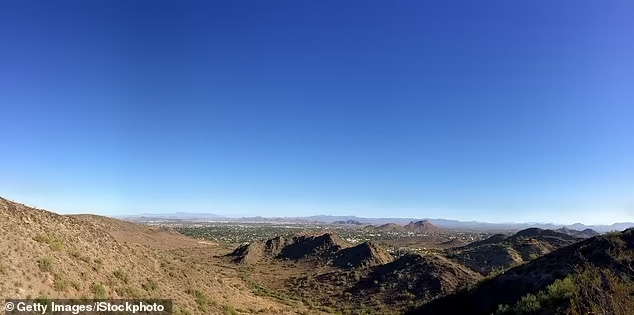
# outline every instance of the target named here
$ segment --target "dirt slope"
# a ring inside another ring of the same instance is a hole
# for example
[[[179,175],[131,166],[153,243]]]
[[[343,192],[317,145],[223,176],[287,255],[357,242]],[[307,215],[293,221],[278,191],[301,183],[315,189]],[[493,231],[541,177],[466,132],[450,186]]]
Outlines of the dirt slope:
[[[203,244],[170,231],[157,230],[117,220],[95,216],[64,216],[30,207],[0,198],[0,260],[0,298],[169,298],[175,301],[175,314],[223,314],[228,310],[241,310],[245,312],[282,313],[292,314],[302,311],[302,307],[290,307],[265,298],[255,296],[234,270],[220,265],[211,259],[217,250],[215,245]]]

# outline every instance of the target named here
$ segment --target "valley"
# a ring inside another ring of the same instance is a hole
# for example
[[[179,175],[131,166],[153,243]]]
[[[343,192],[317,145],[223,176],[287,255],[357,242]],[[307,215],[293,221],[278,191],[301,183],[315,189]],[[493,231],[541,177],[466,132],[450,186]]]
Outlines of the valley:
[[[174,300],[174,314],[462,314],[569,314],[608,309],[610,314],[628,314],[632,309],[634,250],[633,229],[600,235],[588,231],[554,230],[531,228],[501,234],[481,231],[463,231],[438,227],[425,220],[401,224],[372,225],[317,223],[197,222],[147,222],[140,224],[94,215],[60,215],[0,198],[0,249],[5,254],[0,259],[0,298],[161,298]]]

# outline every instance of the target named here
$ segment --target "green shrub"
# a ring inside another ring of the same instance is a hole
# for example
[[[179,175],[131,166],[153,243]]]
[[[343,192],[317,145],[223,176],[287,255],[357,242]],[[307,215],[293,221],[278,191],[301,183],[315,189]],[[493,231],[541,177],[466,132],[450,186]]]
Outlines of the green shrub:
[[[124,270],[118,269],[117,270],[113,272],[113,276],[121,281],[126,284],[128,284],[129,280],[129,276]]]
[[[533,314],[546,311],[558,314],[562,313],[583,314],[591,313],[618,314],[628,315],[634,307],[634,301],[631,297],[634,293],[634,285],[629,281],[624,281],[608,269],[603,269],[586,263],[582,268],[578,268],[575,274],[555,281],[537,294],[528,294],[513,306],[499,305],[496,314]]]
[[[57,291],[64,292],[68,290],[69,283],[68,282],[65,277],[61,274],[56,273],[55,275],[54,273],[54,280],[53,285],[55,290]]]
[[[153,291],[157,289],[158,287],[157,283],[151,279],[147,278],[145,283],[142,284],[142,288],[147,291]]]
[[[71,281],[71,285],[75,290],[79,291],[81,288],[81,284],[79,282],[75,281],[73,281],[72,283]]]
[[[38,242],[48,244],[52,251],[58,251],[62,250],[64,246],[64,241],[52,235],[44,234],[37,234],[33,239]]]
[[[39,269],[43,272],[49,272],[52,270],[52,266],[53,264],[51,258],[45,257],[44,257],[39,260],[38,261],[38,265]]]
[[[82,261],[88,263],[90,262],[90,258],[87,256],[82,255],[80,251],[76,250],[71,250],[73,251],[69,251],[69,254],[73,257]]]
[[[107,298],[106,291],[105,287],[101,283],[97,283],[93,282],[90,287],[90,291],[94,294],[95,298],[99,299],[103,299]]]
[[[225,308],[225,314],[228,315],[234,315],[238,314],[234,307],[230,305],[226,305]]]
[[[573,279],[578,289],[573,296],[571,303],[572,310],[577,313],[599,313],[620,315],[631,314],[631,310],[634,309],[634,283],[630,280],[625,280],[620,277],[609,269],[604,269],[591,265],[587,264],[574,275]]]
[[[215,305],[215,303],[208,298],[203,292],[197,290],[193,290],[189,289],[191,290],[187,290],[187,293],[191,294],[194,298],[200,309],[204,311],[208,310],[209,307]]]
[[[129,286],[125,286],[127,287],[120,287],[115,289],[115,291],[120,297],[131,298],[138,298],[142,296],[141,292],[137,288]]]
[[[539,312],[542,307],[536,295],[530,294],[525,295],[522,299],[518,302],[514,308],[515,314],[534,314]]]

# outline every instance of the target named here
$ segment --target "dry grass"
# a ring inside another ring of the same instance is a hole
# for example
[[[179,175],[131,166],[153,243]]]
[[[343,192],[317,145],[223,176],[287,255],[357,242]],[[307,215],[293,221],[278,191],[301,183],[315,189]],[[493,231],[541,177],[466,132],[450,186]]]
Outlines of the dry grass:
[[[175,314],[214,314],[239,313],[293,314],[309,311],[304,305],[289,306],[275,300],[255,295],[240,277],[237,271],[222,259],[213,257],[222,255],[224,250],[209,242],[204,244],[169,230],[151,228],[109,218],[90,215],[74,216],[63,216],[46,211],[32,208],[0,198],[0,252],[5,253],[0,259],[0,298],[162,298],[173,299],[175,304]]]

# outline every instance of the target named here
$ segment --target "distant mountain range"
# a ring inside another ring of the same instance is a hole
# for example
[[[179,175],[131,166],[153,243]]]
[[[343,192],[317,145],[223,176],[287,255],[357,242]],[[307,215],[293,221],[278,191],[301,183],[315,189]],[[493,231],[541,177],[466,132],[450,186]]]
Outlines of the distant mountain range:
[[[146,214],[122,216],[118,216],[117,218],[138,222],[149,221],[192,221],[197,222],[212,221],[235,222],[306,223],[339,224],[345,224],[358,226],[373,225],[398,224],[405,225],[414,222],[425,220],[438,227],[447,229],[464,230],[497,231],[515,231],[533,227],[556,230],[562,228],[580,231],[591,229],[598,232],[621,231],[634,226],[634,222],[629,222],[615,223],[611,225],[587,225],[580,223],[567,225],[548,223],[492,223],[473,221],[462,221],[445,219],[395,218],[368,218],[353,216],[343,216],[321,215],[302,217],[260,217],[262,216],[236,218],[207,213],[198,213],[176,212],[175,213],[155,214]]]

